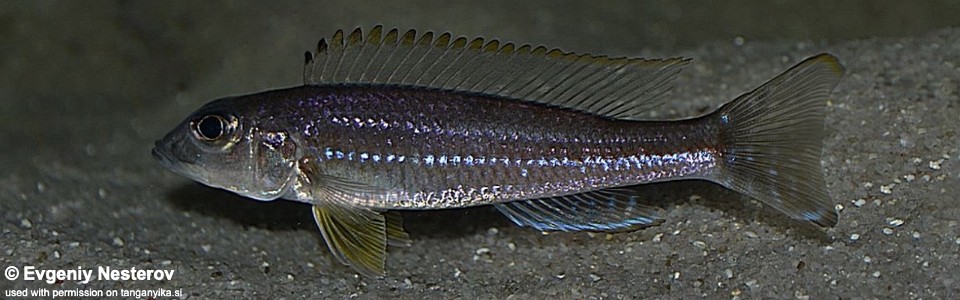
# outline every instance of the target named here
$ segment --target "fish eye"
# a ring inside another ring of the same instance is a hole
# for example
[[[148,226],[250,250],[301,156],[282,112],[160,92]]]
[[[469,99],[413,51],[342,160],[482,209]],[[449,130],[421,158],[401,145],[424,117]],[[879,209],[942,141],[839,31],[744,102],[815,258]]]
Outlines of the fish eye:
[[[227,121],[222,116],[216,115],[207,115],[194,122],[193,129],[196,137],[201,140],[210,141],[216,140],[220,138],[224,135],[226,127],[228,126]]]

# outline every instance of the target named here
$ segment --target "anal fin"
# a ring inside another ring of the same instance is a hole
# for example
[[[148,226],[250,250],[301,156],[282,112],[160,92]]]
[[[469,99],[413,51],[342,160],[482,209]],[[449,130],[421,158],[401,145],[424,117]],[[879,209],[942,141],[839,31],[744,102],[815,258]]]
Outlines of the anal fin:
[[[638,203],[636,197],[621,190],[608,190],[610,189],[571,195],[538,199],[517,201],[497,204],[494,206],[518,226],[531,227],[541,231],[628,231],[658,225],[664,221],[657,217],[654,208]]]

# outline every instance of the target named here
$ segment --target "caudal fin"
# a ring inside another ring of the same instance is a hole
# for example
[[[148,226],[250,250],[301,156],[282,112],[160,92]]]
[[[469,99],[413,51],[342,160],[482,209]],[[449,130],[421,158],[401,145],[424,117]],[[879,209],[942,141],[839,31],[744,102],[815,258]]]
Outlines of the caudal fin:
[[[838,216],[827,190],[820,163],[824,132],[824,107],[831,90],[837,85],[845,70],[833,55],[821,54],[805,60],[752,91],[741,96],[720,108],[715,114],[719,127],[722,161],[720,165],[721,173],[717,179],[728,188],[753,197],[796,219],[810,221],[825,227],[833,227],[838,221]]]

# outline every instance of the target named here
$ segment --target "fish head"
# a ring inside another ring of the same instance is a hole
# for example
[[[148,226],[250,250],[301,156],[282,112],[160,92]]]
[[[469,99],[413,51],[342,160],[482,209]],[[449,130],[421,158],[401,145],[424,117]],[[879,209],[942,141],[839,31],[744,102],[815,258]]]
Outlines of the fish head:
[[[192,114],[155,144],[152,154],[165,168],[206,185],[227,190],[251,198],[264,201],[274,200],[283,196],[297,179],[296,173],[298,153],[296,144],[287,132],[263,128],[276,126],[260,123],[256,109],[238,99],[226,98],[209,103]]]

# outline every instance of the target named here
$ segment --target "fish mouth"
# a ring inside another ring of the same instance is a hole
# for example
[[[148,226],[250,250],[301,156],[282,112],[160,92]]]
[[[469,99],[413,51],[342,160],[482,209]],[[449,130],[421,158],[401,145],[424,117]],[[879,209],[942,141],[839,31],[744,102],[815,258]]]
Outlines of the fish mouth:
[[[152,157],[165,165],[170,165],[173,161],[165,152],[160,150],[161,145],[161,141],[156,141],[154,146],[151,151]]]
[[[174,157],[170,155],[169,151],[164,151],[162,141],[156,141],[154,148],[152,148],[151,153],[154,159],[158,161],[163,167],[175,173],[183,175],[188,175],[187,169],[185,167],[185,162]]]

